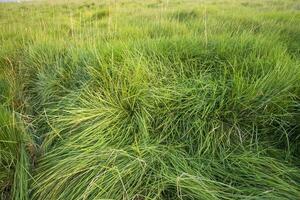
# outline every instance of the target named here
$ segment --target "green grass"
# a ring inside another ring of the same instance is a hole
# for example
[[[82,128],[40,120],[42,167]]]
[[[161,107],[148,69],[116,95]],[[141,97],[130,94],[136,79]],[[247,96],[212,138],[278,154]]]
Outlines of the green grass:
[[[248,0],[198,1],[123,1],[76,1],[72,2],[50,1],[0,4],[0,199],[59,199],[63,200],[84,199],[178,200],[227,199],[300,199],[300,130],[299,126],[300,114],[300,2],[290,0],[252,1]]]
[[[33,151],[33,147],[29,134],[27,134],[23,126],[15,116],[8,111],[5,107],[1,106],[0,109],[0,129],[1,133],[0,138],[0,172],[0,195],[1,199],[28,199],[28,184],[30,175],[29,172],[29,162],[28,155],[25,151]]]

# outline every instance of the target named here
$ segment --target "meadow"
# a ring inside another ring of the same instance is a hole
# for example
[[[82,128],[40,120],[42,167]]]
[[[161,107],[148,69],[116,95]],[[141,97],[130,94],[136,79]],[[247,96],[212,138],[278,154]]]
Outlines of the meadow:
[[[84,1],[48,0],[17,3],[0,3],[0,199],[7,200],[171,200],[228,200],[235,199],[260,200],[300,200],[300,0],[126,0]]]

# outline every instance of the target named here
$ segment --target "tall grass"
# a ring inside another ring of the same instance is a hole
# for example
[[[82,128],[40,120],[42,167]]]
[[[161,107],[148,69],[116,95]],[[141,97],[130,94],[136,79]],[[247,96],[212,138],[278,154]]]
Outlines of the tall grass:
[[[23,126],[15,116],[11,114],[4,106],[0,106],[0,129],[1,133],[0,138],[0,179],[0,195],[1,199],[28,199],[28,192],[29,190],[28,185],[30,177],[29,173],[30,169],[29,170],[30,165],[27,151],[33,151],[34,147],[30,145],[32,145],[30,136],[26,132]]]
[[[3,105],[1,112],[1,162],[6,170],[1,170],[0,187],[2,198],[19,199],[163,199],[300,199],[299,126],[300,69],[298,39],[300,18],[297,1],[210,1],[200,2],[194,1],[118,1],[102,3],[96,2],[42,2],[0,5],[1,40],[0,61],[0,100]]]

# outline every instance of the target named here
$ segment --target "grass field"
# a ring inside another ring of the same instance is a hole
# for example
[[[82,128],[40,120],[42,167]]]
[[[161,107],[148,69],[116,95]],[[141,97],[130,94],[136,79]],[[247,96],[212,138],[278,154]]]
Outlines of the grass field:
[[[18,3],[0,3],[0,200],[30,200],[109,200],[188,200],[241,199],[296,200],[300,198],[300,0],[150,0],[62,1],[56,0]]]

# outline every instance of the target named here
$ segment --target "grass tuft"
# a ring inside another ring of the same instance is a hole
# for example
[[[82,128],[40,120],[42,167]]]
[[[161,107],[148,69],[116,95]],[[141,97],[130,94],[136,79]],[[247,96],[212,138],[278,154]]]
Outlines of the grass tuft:
[[[299,28],[300,16],[297,11],[298,3],[292,0],[248,1],[227,0],[222,2],[211,0],[202,2],[154,0],[148,2],[123,0],[104,2],[76,2],[52,1],[0,4],[0,199],[33,200],[56,199],[68,200],[77,199],[171,200],[264,199],[287,200],[300,198],[300,127],[300,95]]]

